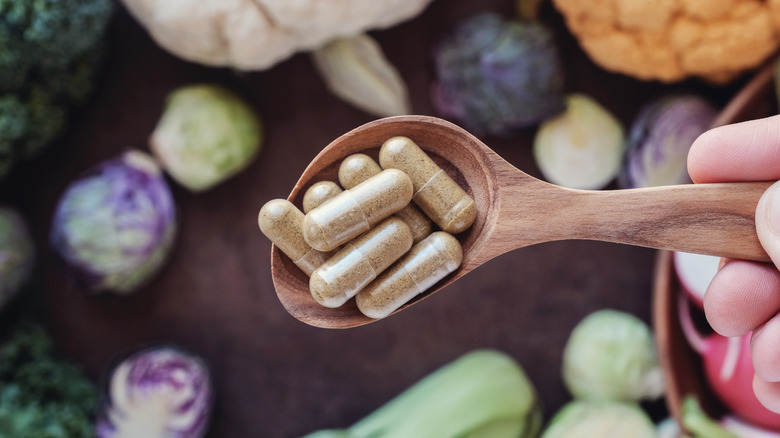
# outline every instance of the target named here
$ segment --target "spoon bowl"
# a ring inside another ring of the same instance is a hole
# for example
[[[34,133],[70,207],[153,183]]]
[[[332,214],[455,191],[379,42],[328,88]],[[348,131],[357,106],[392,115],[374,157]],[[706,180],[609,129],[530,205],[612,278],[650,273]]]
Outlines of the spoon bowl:
[[[522,172],[503,159],[478,139],[458,126],[438,118],[425,116],[396,116],[372,121],[338,137],[320,152],[304,171],[287,199],[300,208],[305,191],[314,183],[325,180],[336,181],[340,161],[353,153],[363,153],[377,159],[380,146],[392,136],[410,137],[474,199],[477,209],[476,220],[468,230],[456,236],[463,247],[463,260],[460,267],[432,288],[399,308],[398,312],[430,296],[484,263],[508,251],[543,242],[568,239],[598,240],[657,248],[763,261],[769,260],[755,233],[754,214],[758,199],[771,182],[686,185],[625,190],[591,191],[568,189],[544,182]],[[271,270],[276,292],[285,309],[296,318],[310,325],[327,328],[349,328],[377,321],[362,315],[352,299],[339,308],[325,308],[313,300],[308,287],[308,277],[276,247],[272,246]]]

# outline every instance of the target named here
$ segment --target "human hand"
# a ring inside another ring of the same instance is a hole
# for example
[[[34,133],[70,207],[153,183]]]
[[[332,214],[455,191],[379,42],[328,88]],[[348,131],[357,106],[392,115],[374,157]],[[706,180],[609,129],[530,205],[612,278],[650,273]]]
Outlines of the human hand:
[[[721,261],[721,267],[705,293],[704,308],[707,319],[715,331],[725,336],[738,336],[752,331],[751,352],[756,373],[753,384],[757,398],[770,410],[780,413],[780,270],[780,182],[772,185],[760,199],[756,212],[756,229],[760,242],[771,258],[773,264],[730,259]],[[695,183],[780,180],[780,115],[716,128],[701,135],[692,145],[688,158],[688,171]]]

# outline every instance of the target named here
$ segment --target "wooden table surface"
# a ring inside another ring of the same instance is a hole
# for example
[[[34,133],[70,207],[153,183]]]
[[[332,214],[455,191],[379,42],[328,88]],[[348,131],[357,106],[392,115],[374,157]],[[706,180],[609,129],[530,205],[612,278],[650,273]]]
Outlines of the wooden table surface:
[[[331,139],[373,118],[329,94],[306,54],[297,55],[266,71],[238,74],[228,69],[209,68],[182,61],[159,49],[140,26],[120,6],[110,31],[112,51],[97,91],[90,103],[74,114],[69,131],[38,160],[19,166],[12,176],[0,183],[0,200],[19,207],[31,222],[41,254],[36,279],[43,287],[44,318],[64,353],[82,364],[89,376],[100,382],[113,358],[148,343],[172,342],[202,356],[212,368],[218,396],[210,437],[294,437],[322,428],[345,427],[358,420],[430,372],[475,348],[496,348],[514,357],[525,369],[538,390],[546,419],[569,398],[560,378],[562,348],[572,327],[587,314],[601,308],[618,308],[650,321],[654,250],[604,243],[579,241],[555,242],[526,248],[499,257],[432,298],[386,320],[348,330],[326,330],[305,325],[287,314],[276,297],[270,275],[270,243],[257,229],[256,216],[261,205],[272,198],[286,197],[305,166]],[[171,183],[180,213],[179,236],[170,262],[152,284],[132,296],[89,296],[63,283],[46,242],[53,209],[65,185],[88,167],[129,147],[148,150],[147,140],[160,115],[165,95],[176,87],[197,82],[218,82],[238,92],[258,109],[266,128],[262,154],[244,173],[205,193],[195,195]],[[372,32],[410,87],[414,113],[437,115],[430,104],[431,52],[434,43],[458,21],[483,9],[514,14],[514,2],[493,0],[480,2],[436,0],[420,17],[388,30]],[[642,103],[665,92],[684,89],[699,92],[722,105],[740,84],[719,88],[693,81],[672,85],[642,82],[601,70],[588,60],[549,3],[541,16],[556,32],[567,72],[567,90],[593,95],[627,126]],[[483,138],[495,151],[522,170],[540,177],[531,154],[533,128],[512,136]]]

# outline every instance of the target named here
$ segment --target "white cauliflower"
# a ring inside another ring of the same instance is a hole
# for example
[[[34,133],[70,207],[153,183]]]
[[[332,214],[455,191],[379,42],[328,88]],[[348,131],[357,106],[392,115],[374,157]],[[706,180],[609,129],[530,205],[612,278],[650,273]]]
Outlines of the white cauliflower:
[[[385,28],[419,14],[432,0],[201,0],[122,0],[127,8],[146,28],[158,44],[183,59],[211,66],[229,66],[243,70],[262,70],[270,67],[299,51],[313,50],[336,38],[355,35],[370,29]]]

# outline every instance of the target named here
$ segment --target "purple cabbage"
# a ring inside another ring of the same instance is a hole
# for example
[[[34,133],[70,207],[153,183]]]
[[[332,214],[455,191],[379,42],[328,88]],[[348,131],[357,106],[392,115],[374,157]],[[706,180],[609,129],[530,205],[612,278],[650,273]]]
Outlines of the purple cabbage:
[[[58,257],[63,260],[69,274],[79,284],[94,292],[107,291],[119,293],[130,293],[140,288],[159,271],[167,259],[173,245],[176,232],[176,208],[170,189],[159,168],[150,156],[139,151],[128,151],[119,157],[97,165],[67,187],[57,206],[50,232],[51,245]]]
[[[96,428],[96,437],[103,438],[141,437],[148,438],[198,438],[204,436],[209,426],[214,399],[214,393],[209,371],[205,363],[198,357],[175,348],[164,346],[143,350],[122,361],[112,372],[108,386],[107,403],[98,420]]]
[[[442,115],[457,120],[474,133],[504,134],[519,129],[535,125],[564,111],[564,74],[558,51],[551,31],[541,23],[533,21],[509,21],[494,13],[482,13],[463,22],[436,47],[434,55],[435,69],[437,78],[433,86],[433,104]]]
[[[717,108],[706,100],[698,96],[690,94],[683,94],[663,97],[645,104],[641,109],[631,125],[627,142],[626,160],[619,180],[622,187],[629,188],[682,184],[691,182],[687,169],[687,156],[693,141],[708,129],[717,114]]]

